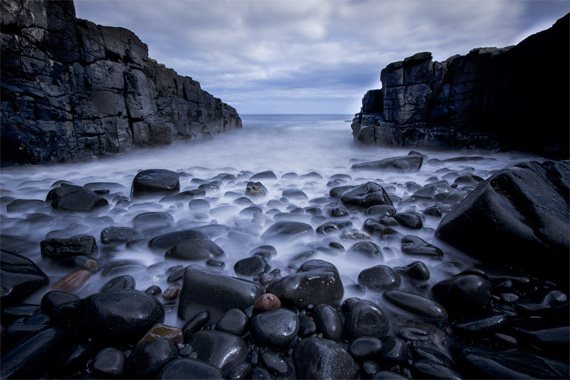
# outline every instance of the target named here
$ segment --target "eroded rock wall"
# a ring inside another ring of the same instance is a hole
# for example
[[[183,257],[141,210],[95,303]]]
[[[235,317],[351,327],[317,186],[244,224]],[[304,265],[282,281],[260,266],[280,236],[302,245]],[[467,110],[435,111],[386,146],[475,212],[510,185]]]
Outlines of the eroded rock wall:
[[[130,148],[168,144],[179,139],[195,140],[241,126],[241,120],[235,109],[202,90],[199,83],[188,77],[184,77],[149,58],[147,46],[132,32],[123,28],[105,27],[76,18],[73,1],[4,0],[1,4],[1,118],[2,164],[63,162],[124,151]]]
[[[364,97],[361,111],[354,120],[352,126],[355,140],[363,143],[394,146],[421,146],[445,148],[473,148],[527,151],[558,158],[568,158],[569,126],[569,14],[554,23],[554,27],[529,37],[514,47],[500,48],[478,48],[463,56],[453,56],[443,62],[434,62],[430,52],[419,53],[402,61],[389,64],[381,73],[382,89],[369,91]]]

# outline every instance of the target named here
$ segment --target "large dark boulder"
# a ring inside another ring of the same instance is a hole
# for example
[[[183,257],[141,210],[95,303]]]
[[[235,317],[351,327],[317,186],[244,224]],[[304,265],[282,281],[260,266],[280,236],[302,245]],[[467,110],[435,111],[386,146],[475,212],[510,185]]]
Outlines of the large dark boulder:
[[[351,355],[335,342],[331,340],[324,339],[313,336],[302,340],[295,349],[293,355],[298,376],[302,379],[319,379],[323,380],[342,379],[353,379],[358,371],[358,367]]]
[[[144,170],[138,173],[133,180],[132,185],[132,194],[134,197],[146,195],[166,195],[178,192],[180,189],[179,178],[179,174],[170,170],[160,169],[147,169],[149,170]]]
[[[532,161],[518,164],[497,173],[478,186],[467,198],[457,205],[444,217],[436,231],[437,237],[476,258],[489,263],[508,264],[565,284],[568,280],[570,215],[569,203],[570,163],[566,161],[557,162],[549,161],[542,163]]]
[[[77,19],[73,1],[25,0],[6,0],[0,4],[0,23],[2,32],[0,82],[2,95],[0,120],[1,130],[1,165],[15,164],[60,162],[81,159],[124,151],[130,148],[169,144],[175,140],[196,140],[241,126],[241,120],[235,109],[202,90],[199,83],[159,64],[148,56],[148,47],[131,31],[121,28],[99,26],[89,21]]]
[[[52,189],[47,195],[46,202],[50,202],[52,208],[56,210],[78,212],[90,212],[99,209],[108,205],[108,201],[91,190],[84,187],[77,186],[63,183],[57,188]]]
[[[21,301],[50,282],[47,275],[35,264],[30,260],[20,255],[10,252],[4,250],[0,250],[0,301],[2,308],[14,303]]]

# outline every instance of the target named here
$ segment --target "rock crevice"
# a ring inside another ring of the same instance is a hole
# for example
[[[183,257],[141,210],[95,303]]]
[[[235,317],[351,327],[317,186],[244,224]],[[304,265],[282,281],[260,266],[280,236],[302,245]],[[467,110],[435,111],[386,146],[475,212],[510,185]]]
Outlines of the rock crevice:
[[[456,55],[442,62],[434,62],[430,52],[418,53],[401,61],[389,64],[381,72],[382,89],[368,91],[363,98],[361,112],[357,114],[352,124],[353,134],[356,141],[360,143],[394,146],[417,146],[439,148],[466,148],[527,151],[555,158],[568,158],[569,124],[568,106],[569,102],[569,15],[565,15],[550,28],[527,38],[515,46],[503,48],[477,48],[464,56]]]
[[[1,3],[1,86],[2,164],[45,163],[77,160],[124,151],[130,148],[169,144],[176,140],[196,140],[231,129],[241,127],[241,120],[235,109],[201,89],[200,84],[191,78],[181,76],[148,56],[148,47],[132,32],[123,28],[100,26],[86,20],[76,19],[73,1],[6,0]]]

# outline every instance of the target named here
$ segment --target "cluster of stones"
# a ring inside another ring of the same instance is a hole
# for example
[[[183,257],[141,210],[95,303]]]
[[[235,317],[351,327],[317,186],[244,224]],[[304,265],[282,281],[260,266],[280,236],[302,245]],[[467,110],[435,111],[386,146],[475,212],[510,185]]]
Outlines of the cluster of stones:
[[[73,270],[46,290],[39,305],[23,303],[26,297],[46,287],[50,280],[35,263],[16,252],[18,245],[9,239],[1,249],[2,378],[69,377],[238,379],[251,378],[393,379],[416,378],[567,378],[570,374],[567,361],[569,353],[568,297],[555,283],[496,264],[479,264],[462,270],[442,261],[445,251],[411,233],[421,229],[426,217],[445,217],[437,233],[455,236],[446,220],[454,220],[455,234],[475,227],[467,222],[484,223],[491,229],[496,228],[481,216],[498,215],[512,234],[501,235],[500,250],[527,238],[535,250],[557,254],[569,243],[558,235],[559,229],[568,227],[568,190],[570,166],[567,162],[528,163],[500,172],[485,180],[471,175],[458,176],[454,186],[436,180],[423,187],[409,183],[414,199],[429,199],[432,204],[421,212],[411,210],[397,211],[395,203],[403,204],[378,183],[348,184],[348,175],[337,175],[330,179],[331,193],[303,211],[321,221],[316,229],[306,222],[276,220],[259,236],[265,244],[253,248],[247,257],[236,262],[233,276],[221,271],[226,253],[211,237],[228,233],[229,227],[213,224],[200,228],[169,231],[173,217],[165,212],[145,212],[133,218],[133,227],[105,226],[99,239],[89,235],[61,237],[58,232],[38,243],[44,260]],[[55,214],[94,213],[108,210],[114,198],[115,205],[129,202],[124,198],[117,200],[110,192],[120,184],[98,183],[81,186],[60,182],[47,194],[46,202],[2,197],[8,212],[50,207]],[[100,265],[97,255],[102,247],[144,244],[165,257],[164,263],[145,270],[165,270],[171,286],[164,290],[155,285],[139,290],[133,276],[118,272],[135,268]],[[286,268],[271,268],[280,243],[297,241],[317,235],[337,237],[318,249],[365,259],[371,265],[360,272],[356,282],[348,284],[331,262],[312,258],[314,251],[303,252],[292,259]],[[205,206],[200,196],[216,185],[214,181],[201,184],[195,189],[180,192],[179,173],[166,170],[143,170],[134,177],[131,190],[132,198],[185,200],[199,208]],[[267,194],[263,179],[278,179],[272,171],[249,175],[237,200],[249,216],[261,212],[250,201]],[[353,170],[396,170],[401,172],[418,171],[427,158],[414,152],[408,156],[353,165]],[[386,265],[390,250],[377,245],[370,237],[399,242],[402,254],[415,259],[402,268]],[[96,293],[82,298],[74,294],[94,273],[105,272],[109,279]],[[564,269],[554,268],[568,257],[547,261],[538,273],[561,280]],[[437,262],[447,270],[448,277],[433,284],[427,263]],[[164,324],[167,310],[176,309],[180,326]],[[352,213],[368,216],[360,230],[346,216]],[[303,191],[291,188],[282,195],[290,199],[307,198]],[[470,239],[472,244],[490,233],[482,231]],[[519,188],[519,181],[531,181],[530,188]],[[540,236],[523,233],[527,229],[540,230]],[[169,265],[170,260],[184,261],[190,265]],[[347,289],[361,296],[345,297]],[[356,241],[348,250],[343,245]],[[400,226],[411,234],[401,234]],[[512,215],[511,207],[521,211]]]
[[[200,88],[200,84],[191,78],[182,76],[149,58],[147,46],[132,32],[122,28],[102,27],[88,21],[76,19],[73,1],[8,0],[2,2],[0,16],[1,34],[1,76],[2,100],[1,104],[2,164],[59,162],[81,159],[124,151],[130,148],[169,144],[176,139],[193,140],[208,137],[227,130],[241,127],[241,120],[235,109]]]

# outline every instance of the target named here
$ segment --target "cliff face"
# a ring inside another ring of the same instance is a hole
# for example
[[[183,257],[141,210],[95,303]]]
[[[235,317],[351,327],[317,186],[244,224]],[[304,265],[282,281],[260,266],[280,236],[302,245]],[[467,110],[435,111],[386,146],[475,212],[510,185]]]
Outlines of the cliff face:
[[[2,0],[1,5],[1,122],[2,164],[61,162],[123,151],[130,148],[166,144],[179,139],[197,139],[241,126],[241,120],[235,109],[201,89],[199,83],[188,77],[184,77],[149,58],[147,46],[133,33],[123,28],[104,27],[76,18],[73,1],[25,0]]]
[[[553,157],[568,158],[569,130],[569,45],[569,15],[565,15],[551,28],[531,36],[514,47],[500,49],[492,48],[473,49],[467,56],[454,56],[443,62],[434,62],[430,53],[419,53],[402,61],[389,64],[381,73],[382,89],[369,91],[364,97],[361,111],[353,121],[352,127],[355,140],[364,143],[395,146],[418,146],[448,148],[469,148],[515,150],[531,152]]]

